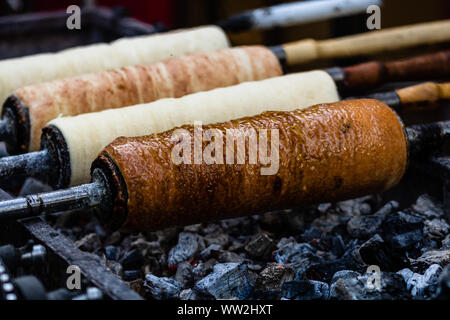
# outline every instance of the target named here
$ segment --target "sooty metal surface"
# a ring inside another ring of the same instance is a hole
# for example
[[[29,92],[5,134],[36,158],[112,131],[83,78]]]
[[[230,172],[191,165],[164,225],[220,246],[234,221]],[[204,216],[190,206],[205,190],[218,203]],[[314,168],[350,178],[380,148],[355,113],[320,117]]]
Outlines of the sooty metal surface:
[[[79,267],[83,275],[92,283],[112,299],[119,300],[141,300],[142,298],[125,284],[121,279],[110,272],[106,268],[99,257],[93,254],[82,251],[76,247],[74,243],[65,237],[39,218],[23,220],[21,224],[38,240],[54,253],[64,260],[69,265],[74,265]]]

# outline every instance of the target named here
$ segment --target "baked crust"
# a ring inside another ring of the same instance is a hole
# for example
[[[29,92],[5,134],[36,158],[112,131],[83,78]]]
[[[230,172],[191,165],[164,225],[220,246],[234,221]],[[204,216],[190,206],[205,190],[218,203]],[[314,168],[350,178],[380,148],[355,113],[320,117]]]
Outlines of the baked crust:
[[[162,98],[179,97],[195,92],[211,90],[215,88],[235,85],[247,81],[255,81],[282,75],[281,67],[277,59],[269,49],[260,46],[220,50],[208,53],[197,53],[170,59],[163,62],[146,65],[141,65],[72,77],[24,87],[15,91],[15,95],[29,108],[31,123],[31,135],[29,152],[39,150],[41,129],[50,121],[60,116],[70,116],[139,104],[152,102]]]
[[[385,191],[398,183],[404,174],[407,164],[407,143],[402,124],[395,112],[386,105],[376,100],[353,100],[327,104],[322,104],[305,109],[286,112],[268,112],[255,116],[213,125],[203,126],[203,130],[218,129],[225,135],[226,129],[239,128],[239,132],[234,134],[235,138],[250,129],[279,129],[279,171],[274,175],[260,175],[261,164],[205,164],[175,164],[171,157],[172,148],[180,141],[171,137],[174,130],[142,137],[117,139],[103,150],[103,154],[114,161],[125,181],[128,193],[128,216],[124,226],[124,230],[155,230],[176,225],[184,225],[258,213],[311,203],[334,201]],[[194,126],[183,126],[189,133],[193,145]],[[203,150],[208,143],[203,140]]]

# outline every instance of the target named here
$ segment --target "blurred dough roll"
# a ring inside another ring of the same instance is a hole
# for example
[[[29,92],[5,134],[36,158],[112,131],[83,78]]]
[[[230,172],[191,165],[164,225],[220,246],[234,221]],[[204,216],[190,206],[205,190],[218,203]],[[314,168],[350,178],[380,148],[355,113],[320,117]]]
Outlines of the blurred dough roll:
[[[319,103],[335,102],[340,99],[333,79],[325,71],[299,73],[255,82],[247,82],[232,87],[215,89],[210,91],[197,93],[178,98],[169,98],[146,104],[123,108],[106,110],[101,112],[55,119],[49,123],[61,131],[69,148],[71,171],[71,185],[76,185],[88,182],[90,178],[90,165],[102,149],[116,138],[122,136],[128,137],[141,136],[165,131],[184,124],[191,124],[195,121],[200,121],[204,124],[222,122],[247,116],[252,116],[268,110],[283,111],[288,111],[313,105]]]
[[[99,44],[69,49],[53,54],[41,54],[0,61],[0,104],[16,89],[30,84],[62,78],[86,73],[95,72],[132,65],[147,64],[177,56],[198,51],[211,51],[225,48],[229,46],[228,39],[222,29],[212,26],[208,26],[189,30],[183,30],[161,34],[120,39],[109,44]]]
[[[247,81],[254,81],[279,76],[283,73],[277,57],[268,48],[257,46],[218,50],[207,53],[194,53],[153,64],[133,66],[96,73],[88,74],[36,84],[17,89],[14,93],[30,111],[31,132],[29,152],[39,150],[40,133],[43,126],[50,121],[60,116],[69,116],[151,102],[164,98],[178,98],[187,94],[235,85]]]

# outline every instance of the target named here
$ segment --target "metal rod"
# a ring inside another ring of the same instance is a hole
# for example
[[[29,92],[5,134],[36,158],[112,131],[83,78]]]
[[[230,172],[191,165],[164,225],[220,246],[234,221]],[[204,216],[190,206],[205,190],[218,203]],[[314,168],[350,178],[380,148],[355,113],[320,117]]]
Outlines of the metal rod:
[[[265,30],[277,27],[285,27],[304,24],[357,14],[365,12],[370,5],[382,5],[382,0],[324,0],[322,1],[300,1],[272,6],[248,11],[235,15],[220,23],[219,26],[230,32],[238,32],[250,30]]]
[[[53,172],[54,168],[52,166],[52,158],[50,152],[45,149],[40,151],[15,156],[5,157],[0,159],[0,181],[6,181],[13,177],[32,177],[39,176],[41,177],[46,174]]]
[[[105,198],[107,191],[104,185],[98,181],[92,183],[79,186],[68,189],[28,196],[0,202],[0,220],[19,219],[60,212],[71,210],[92,208],[100,205]]]

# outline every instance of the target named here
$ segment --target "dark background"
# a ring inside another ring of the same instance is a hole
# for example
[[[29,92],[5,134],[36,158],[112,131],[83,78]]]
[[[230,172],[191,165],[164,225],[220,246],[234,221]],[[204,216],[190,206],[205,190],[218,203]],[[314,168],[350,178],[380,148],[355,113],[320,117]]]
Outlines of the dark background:
[[[189,27],[213,23],[240,12],[247,10],[291,1],[269,0],[243,0],[239,1],[233,0],[95,0],[96,5],[112,7],[121,6],[128,9],[130,15],[144,22],[153,23],[161,22],[169,28]],[[332,22],[328,21],[264,32],[247,32],[236,35],[231,35],[232,42],[237,45],[262,43],[270,45],[310,37],[320,39],[346,34],[364,31],[365,24],[364,15],[357,17],[338,19]],[[412,0],[408,1],[402,0],[384,0],[384,5],[382,9],[382,28],[414,23],[450,18],[450,0]],[[72,4],[82,5],[83,1],[77,0],[9,0],[13,2],[23,2],[20,12],[29,12],[46,11],[66,8]],[[0,12],[5,15],[12,12],[7,0],[0,0],[1,6]]]

